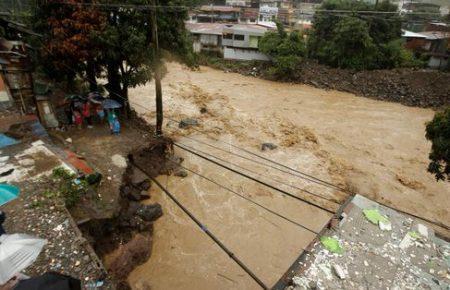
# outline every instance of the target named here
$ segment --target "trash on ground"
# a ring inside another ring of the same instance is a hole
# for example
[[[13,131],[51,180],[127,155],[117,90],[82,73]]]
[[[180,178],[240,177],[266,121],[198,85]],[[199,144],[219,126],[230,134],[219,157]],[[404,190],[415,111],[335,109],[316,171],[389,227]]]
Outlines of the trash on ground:
[[[324,236],[320,238],[320,240],[321,242],[326,249],[333,253],[342,254],[344,251],[339,242],[336,238],[329,237],[325,236]]]

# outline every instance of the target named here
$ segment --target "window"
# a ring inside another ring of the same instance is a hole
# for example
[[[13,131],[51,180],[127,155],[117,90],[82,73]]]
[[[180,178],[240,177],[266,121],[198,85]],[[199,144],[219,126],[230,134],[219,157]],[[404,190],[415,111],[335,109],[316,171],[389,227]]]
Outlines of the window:
[[[234,36],[234,40],[237,40],[242,41],[246,38],[245,37],[244,35],[235,34]]]
[[[223,35],[223,39],[233,39],[233,34],[227,33]]]

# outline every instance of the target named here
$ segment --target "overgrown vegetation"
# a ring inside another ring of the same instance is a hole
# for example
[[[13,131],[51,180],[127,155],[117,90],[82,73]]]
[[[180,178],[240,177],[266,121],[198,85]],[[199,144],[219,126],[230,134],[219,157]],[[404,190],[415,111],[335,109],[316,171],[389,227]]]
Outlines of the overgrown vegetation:
[[[152,79],[156,65],[156,59],[153,50],[155,41],[152,37],[151,10],[124,7],[119,9],[110,9],[80,4],[86,1],[76,0],[63,1],[55,0],[48,0],[38,7],[33,28],[44,36],[40,57],[46,74],[53,79],[67,81],[70,85],[78,76],[89,81],[91,91],[97,89],[96,77],[106,77],[109,83],[105,86],[112,96],[122,103],[128,99],[128,88],[142,84]],[[160,47],[171,52],[188,65],[192,65],[194,60],[191,43],[184,26],[184,20],[187,16],[187,10],[180,9],[160,8],[157,19]],[[185,5],[187,1],[177,0],[160,0],[159,5],[163,7]],[[118,0],[98,0],[99,4],[123,4]],[[136,0],[129,4],[137,5],[152,4],[150,0]]]
[[[277,23],[277,32],[267,32],[260,41],[259,48],[261,51],[271,57],[273,66],[270,70],[270,73],[275,76],[281,78],[292,78],[298,70],[298,66],[301,62],[306,53],[306,49],[303,37],[299,32],[292,32],[288,34],[281,23]]]
[[[321,9],[326,11],[319,11],[314,15],[313,28],[309,35],[308,42],[308,48],[309,56],[316,59],[321,63],[335,67],[361,70],[366,69],[380,69],[416,66],[421,64],[413,58],[411,53],[404,48],[401,41],[401,17],[397,14],[382,14],[382,12],[396,12],[397,6],[384,1],[376,5],[369,4],[362,1],[342,0],[327,0],[321,5]],[[355,12],[351,14],[337,12],[340,10],[350,10]],[[369,11],[366,13],[356,12],[357,11]],[[377,12],[381,14],[374,14],[370,12]],[[334,10],[335,12],[328,12]]]
[[[76,205],[80,200],[83,195],[85,195],[89,188],[89,185],[86,179],[82,179],[76,178],[76,175],[61,167],[53,169],[52,178],[58,182],[59,186],[57,190],[53,191],[45,191],[43,194],[45,197],[50,199],[55,198],[61,198],[64,202],[66,207],[70,208]]]
[[[437,180],[445,180],[450,181],[450,107],[441,112],[436,113],[432,121],[427,124],[426,129],[426,138],[432,142],[431,154],[429,154],[429,158],[431,161],[428,167],[428,171],[433,174],[434,174]]]

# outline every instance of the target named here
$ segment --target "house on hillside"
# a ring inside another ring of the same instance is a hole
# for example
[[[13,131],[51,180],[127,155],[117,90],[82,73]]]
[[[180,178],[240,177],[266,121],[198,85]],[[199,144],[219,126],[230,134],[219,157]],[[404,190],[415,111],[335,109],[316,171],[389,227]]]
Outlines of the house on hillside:
[[[241,10],[239,7],[225,6],[204,5],[200,7],[199,11],[196,16],[197,22],[204,23],[227,22],[233,23],[237,23],[240,17]]]
[[[259,43],[260,39],[268,29],[259,25],[245,24],[206,23],[190,23],[186,23],[186,28],[191,34],[193,38],[193,48],[196,53],[203,52],[213,52],[226,59],[247,60],[268,60],[269,58],[264,54],[259,51]]]
[[[449,66],[450,49],[450,32],[440,31],[426,31],[418,33],[413,32],[404,30],[402,36],[405,40],[405,47],[410,50],[417,54],[428,56],[428,67],[438,69],[443,69]]]
[[[226,25],[223,29],[223,42],[222,40],[224,59],[251,60],[269,60],[268,56],[259,51],[259,42],[260,40],[267,30],[267,28],[256,25],[249,25],[238,24],[234,25]]]
[[[195,53],[205,52],[209,52],[216,53],[219,55],[223,55],[222,42],[223,23],[191,23],[189,22],[185,24],[187,29],[192,36],[193,42],[193,49]]]

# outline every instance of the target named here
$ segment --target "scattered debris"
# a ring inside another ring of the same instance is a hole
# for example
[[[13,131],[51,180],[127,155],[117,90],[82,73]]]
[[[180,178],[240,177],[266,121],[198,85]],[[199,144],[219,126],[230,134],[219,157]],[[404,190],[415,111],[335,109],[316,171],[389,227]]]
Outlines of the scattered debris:
[[[345,272],[340,265],[334,264],[333,267],[333,269],[336,275],[341,279],[346,279],[346,274]]]
[[[126,168],[127,166],[127,160],[122,156],[118,154],[116,154],[112,156],[111,159],[114,165],[120,168]]]
[[[186,129],[194,126],[198,126],[199,124],[197,120],[196,119],[188,118],[186,119],[181,120],[179,124],[179,128],[184,129]]]
[[[272,143],[262,143],[261,148],[262,151],[266,151],[267,149],[272,150],[276,149],[278,146]]]

